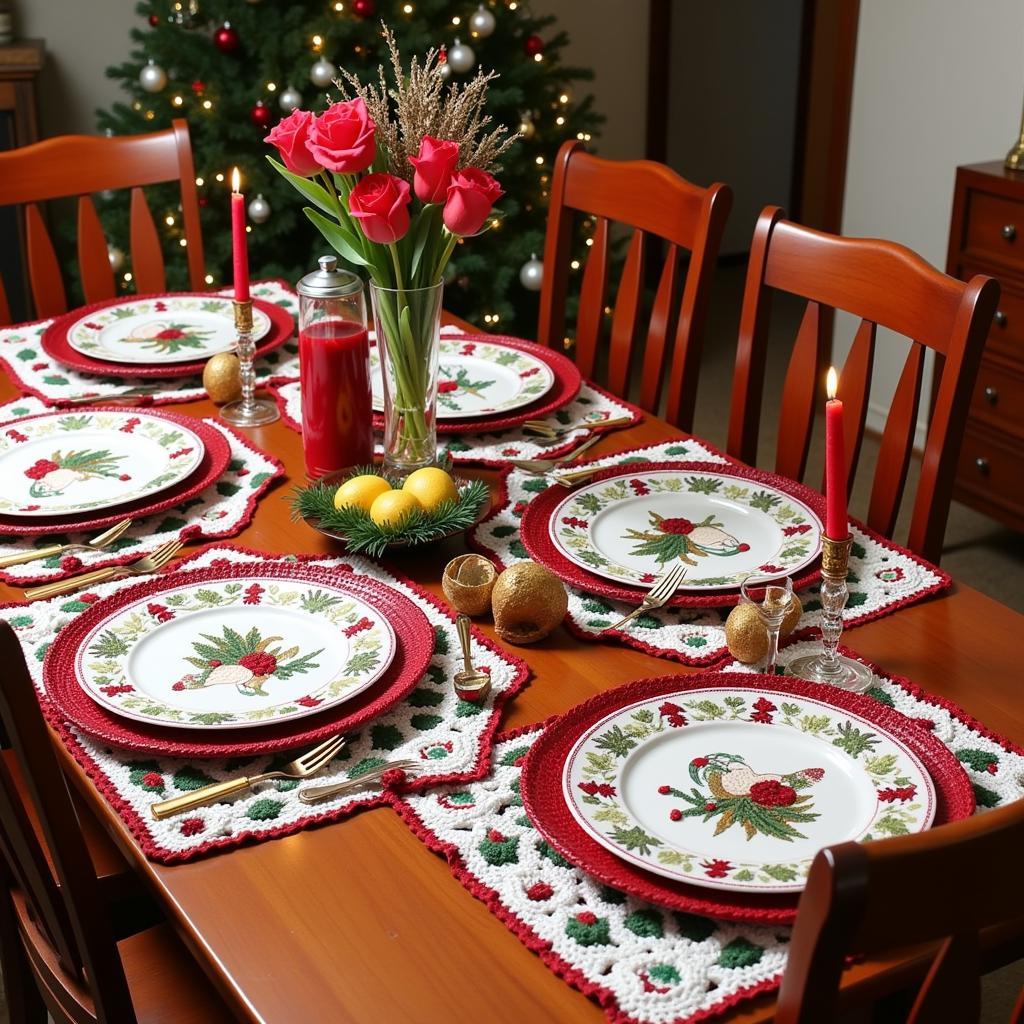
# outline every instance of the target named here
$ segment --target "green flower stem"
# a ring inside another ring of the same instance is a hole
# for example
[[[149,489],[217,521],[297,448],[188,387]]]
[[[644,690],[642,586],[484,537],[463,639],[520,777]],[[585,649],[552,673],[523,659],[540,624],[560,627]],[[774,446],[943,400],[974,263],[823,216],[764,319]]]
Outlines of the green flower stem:
[[[433,279],[436,280],[441,280],[443,272],[450,258],[455,245],[459,236],[449,233],[446,228],[444,232],[449,234],[449,238],[440,258],[436,264]]]

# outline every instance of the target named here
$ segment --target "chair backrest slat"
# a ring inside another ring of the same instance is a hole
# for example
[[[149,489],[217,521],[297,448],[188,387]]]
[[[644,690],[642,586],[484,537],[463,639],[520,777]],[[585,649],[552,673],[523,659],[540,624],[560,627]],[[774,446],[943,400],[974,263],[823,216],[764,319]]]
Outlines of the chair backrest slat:
[[[132,189],[130,208],[130,239],[133,273],[137,290],[141,293],[159,293],[165,291],[166,285],[164,262],[156,227],[143,190],[138,187]]]
[[[890,537],[893,533],[913,450],[925,349],[934,350],[939,381],[912,513],[907,546],[936,563],[940,558],[962,433],[987,331],[998,296],[998,283],[980,274],[965,284],[941,273],[905,247],[883,240],[834,237],[784,220],[782,210],[771,206],[761,213],[754,235],[741,316],[728,443],[728,453],[752,464],[756,462],[772,292],[785,291],[810,303],[794,344],[782,398],[776,469],[787,476],[803,478],[815,415],[824,388],[825,310],[843,310],[863,320],[840,378],[851,485],[864,435],[878,325],[903,334],[912,344],[886,423],[868,511],[868,523]]]
[[[12,321],[10,309],[5,286],[1,277],[0,280],[0,327],[9,325]]]
[[[673,244],[669,244],[652,308],[644,353],[641,382],[640,403],[644,409],[659,409],[665,380],[663,370],[673,327],[675,302],[679,276],[678,248]]]
[[[631,360],[640,324],[640,307],[643,296],[644,252],[645,237],[643,231],[635,230],[631,239],[618,288],[612,320],[608,373],[607,378],[610,389],[617,394],[629,394]]]
[[[78,203],[78,256],[84,296],[87,303],[94,303],[113,297],[116,293],[113,272],[108,255],[107,240],[90,196],[80,196]]]
[[[57,258],[41,212],[36,203],[29,203],[25,210],[27,261],[34,304],[39,318],[54,316],[64,313],[67,308],[66,296]]]
[[[710,284],[724,223],[731,205],[731,191],[722,183],[699,189],[662,164],[649,161],[609,161],[586,153],[579,142],[564,142],[554,163],[544,260],[545,272],[541,296],[538,341],[559,348],[567,335],[565,314],[569,284],[573,219],[577,215],[597,222],[580,288],[575,338],[575,358],[584,376],[607,363],[606,382],[612,391],[627,397],[637,341],[642,336],[646,345],[642,360],[641,404],[656,412],[671,357],[666,417],[680,427],[691,429]],[[604,330],[609,221],[634,229],[616,295],[610,330]],[[677,264],[681,248],[690,253],[681,300],[674,266],[662,268],[659,287],[649,312],[644,287],[644,263],[654,261],[654,240],[667,241],[666,263]],[[597,357],[603,344],[608,346],[607,360]]]
[[[576,360],[583,375],[589,377],[593,375],[598,348],[598,342],[602,332],[609,258],[609,225],[607,219],[599,217],[585,267],[581,290],[575,342]]]

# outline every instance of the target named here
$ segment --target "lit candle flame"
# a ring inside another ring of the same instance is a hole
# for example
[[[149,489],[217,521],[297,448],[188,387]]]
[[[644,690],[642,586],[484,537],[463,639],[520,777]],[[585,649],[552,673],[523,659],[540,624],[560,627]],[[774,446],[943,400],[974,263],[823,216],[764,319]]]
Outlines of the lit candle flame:
[[[830,401],[836,398],[838,385],[838,375],[835,367],[830,367],[828,371],[826,384],[827,396]]]
[[[238,169],[236,166],[232,172],[231,183],[232,191],[236,193],[240,191],[240,174]]]

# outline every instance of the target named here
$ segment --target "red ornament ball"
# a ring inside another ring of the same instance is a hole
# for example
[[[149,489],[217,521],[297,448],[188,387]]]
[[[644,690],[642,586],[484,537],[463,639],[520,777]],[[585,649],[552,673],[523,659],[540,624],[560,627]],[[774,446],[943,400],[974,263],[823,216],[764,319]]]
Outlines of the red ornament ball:
[[[205,90],[205,83],[200,80],[194,80],[191,84],[192,91],[197,95],[201,95]]]
[[[157,14],[153,13],[148,16],[148,22],[150,26],[154,27],[158,26],[160,22],[160,18]]]
[[[539,35],[531,34],[524,40],[524,50],[527,55],[532,57],[543,52],[544,46],[544,41]]]
[[[260,99],[252,109],[250,113],[250,117],[253,123],[259,127],[264,128],[269,128],[273,119],[273,111]]]
[[[241,42],[238,32],[226,21],[220,28],[216,30],[213,36],[213,42],[216,47],[221,53],[228,54],[232,53],[237,50]]]
[[[355,0],[353,7],[354,13],[361,18],[366,18],[373,17],[376,12],[376,5],[375,0]]]

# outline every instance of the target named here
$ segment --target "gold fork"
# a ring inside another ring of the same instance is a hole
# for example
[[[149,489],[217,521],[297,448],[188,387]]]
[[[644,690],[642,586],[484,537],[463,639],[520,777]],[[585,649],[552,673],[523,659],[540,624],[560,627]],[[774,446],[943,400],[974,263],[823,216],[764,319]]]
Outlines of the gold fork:
[[[632,422],[632,417],[627,416],[602,420],[582,421],[562,427],[554,427],[545,419],[528,420],[523,423],[524,432],[536,434],[547,440],[552,440],[562,437],[578,430],[589,430],[602,427],[625,425]]]
[[[345,743],[344,736],[336,734],[304,754],[285,764],[278,770],[268,771],[249,777],[243,777],[212,784],[186,794],[152,804],[150,809],[154,818],[160,820],[193,808],[221,801],[226,797],[248,789],[261,782],[273,779],[304,779],[321,771],[341,750]]]
[[[573,451],[556,459],[514,459],[510,460],[511,465],[518,469],[535,474],[542,474],[547,473],[556,468],[563,463],[577,458],[602,439],[602,435],[594,434]]]
[[[85,586],[98,584],[124,576],[143,575],[153,573],[164,567],[184,545],[184,540],[174,539],[167,542],[148,555],[128,565],[109,567],[78,575],[65,580],[27,589],[23,592],[26,600],[44,599],[57,596],[77,590]]]
[[[36,560],[64,554],[73,551],[97,551],[106,547],[122,535],[132,525],[132,520],[128,517],[86,543],[55,544],[18,553],[0,557],[0,570]]]
[[[601,632],[611,629],[617,629],[643,613],[662,607],[675,593],[682,581],[687,571],[685,566],[678,564],[666,573],[653,585],[640,606],[617,622],[603,628]]]
[[[379,782],[386,772],[392,770],[402,770],[408,775],[415,774],[421,767],[420,763],[414,760],[396,760],[379,766],[353,778],[334,783],[303,788],[298,794],[300,801],[309,805],[340,795],[361,789],[369,784]]]

